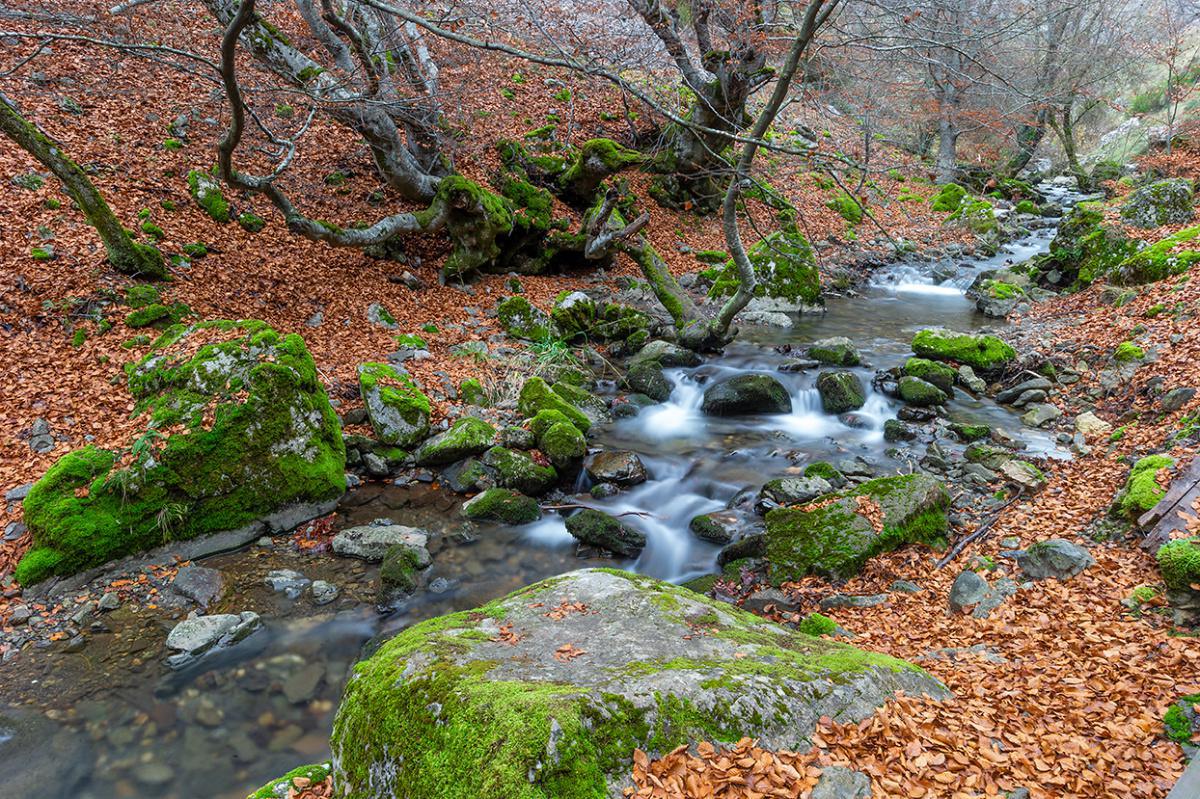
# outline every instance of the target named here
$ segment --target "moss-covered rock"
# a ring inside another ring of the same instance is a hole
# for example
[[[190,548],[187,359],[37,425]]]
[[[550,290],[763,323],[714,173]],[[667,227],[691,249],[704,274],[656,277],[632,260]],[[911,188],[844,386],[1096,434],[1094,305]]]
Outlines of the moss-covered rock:
[[[917,333],[912,342],[913,351],[920,357],[933,360],[958,362],[982,371],[991,371],[1001,368],[1017,356],[1012,347],[997,337],[989,335],[958,333],[941,328],[928,328]]]
[[[570,163],[557,179],[560,192],[568,199],[578,203],[587,204],[593,201],[602,182],[623,169],[640,163],[645,159],[641,153],[627,148],[608,138],[596,138],[584,142],[575,154]]]
[[[1102,205],[1092,202],[1078,203],[1062,221],[1051,243],[1047,261],[1039,266],[1043,274],[1058,272],[1057,285],[1081,288],[1110,273],[1138,250],[1138,242],[1129,238],[1119,226],[1105,223]]]
[[[820,304],[821,300],[820,277],[811,245],[793,222],[787,222],[783,228],[770,234],[749,248],[747,254],[756,275],[755,297],[777,300],[796,306]],[[720,270],[714,273],[710,296],[715,298],[733,295],[740,284],[737,268],[731,258]]]
[[[387,549],[380,565],[379,578],[380,585],[378,595],[380,603],[387,603],[399,597],[412,594],[418,586],[422,567],[428,567],[428,561],[423,562],[414,548],[403,544],[396,544]]]
[[[332,763],[327,763],[304,766],[294,769],[283,776],[267,783],[247,797],[247,799],[286,799],[291,795],[295,795],[296,780],[301,780],[304,787],[318,785],[327,779],[331,771]]]
[[[365,406],[370,423],[377,439],[386,444],[409,448],[423,440],[429,435],[429,419],[432,409],[428,399],[408,374],[389,364],[373,362],[361,364],[358,368],[360,394]]]
[[[1126,223],[1141,228],[1151,228],[1167,225],[1183,224],[1194,218],[1194,188],[1191,180],[1180,178],[1157,181],[1137,189],[1127,196],[1121,207],[1121,216]]]
[[[997,230],[998,226],[993,205],[985,200],[971,200],[960,203],[959,207],[948,217],[948,221],[956,221],[974,233],[979,234],[991,233]]]
[[[1155,282],[1187,272],[1194,264],[1200,263],[1200,225],[1182,230],[1130,255],[1118,264],[1113,272],[1113,283],[1120,285],[1138,285]]]
[[[645,534],[609,515],[594,509],[586,508],[566,518],[566,527],[569,533],[582,543],[624,557],[636,557],[646,545],[647,539]]]
[[[628,306],[610,302],[597,302],[581,291],[561,293],[550,315],[558,332],[567,341],[593,341],[600,342],[623,341],[637,334],[647,335],[651,320],[646,314]]]
[[[773,376],[760,374],[740,374],[709,386],[704,393],[701,405],[702,413],[717,416],[731,416],[753,414],[769,414],[790,413],[792,409],[791,398],[786,388]]]
[[[191,170],[187,176],[189,190],[196,203],[215,221],[222,223],[230,221],[231,215],[230,206],[224,195],[220,184],[212,174],[201,170]]]
[[[557,393],[540,377],[532,377],[526,381],[521,390],[518,400],[518,410],[524,417],[534,417],[542,410],[554,410],[564,415],[568,421],[585,434],[590,428],[591,422],[588,416]]]
[[[957,372],[952,368],[941,363],[920,357],[911,357],[905,363],[903,369],[906,375],[919,378],[935,386],[948,395],[952,395]]]
[[[497,306],[497,318],[508,334],[516,338],[533,341],[543,341],[551,338],[551,320],[548,314],[530,303],[526,298],[519,296],[512,296],[500,301]]]
[[[1199,591],[1195,586],[1200,585],[1200,538],[1192,538],[1172,541],[1160,547],[1156,555],[1163,581],[1168,589],[1174,591]]]
[[[766,748],[806,749],[819,720],[826,716],[850,723],[869,716],[899,688],[912,695],[949,696],[943,686],[913,665],[793,631],[683,588],[612,570],[586,570],[552,578],[475,610],[432,619],[404,630],[354,669],[336,718],[332,740],[335,783],[347,799],[380,799],[409,796],[431,799],[601,799],[621,794],[635,748],[656,758],[681,745],[752,737]],[[583,602],[589,611],[548,619],[546,609]],[[502,624],[521,634],[501,638]]]
[[[557,381],[551,385],[551,390],[586,415],[593,424],[607,421],[611,418],[607,403],[601,398],[580,386],[564,381]]]
[[[807,350],[808,357],[821,363],[834,366],[858,366],[861,362],[861,355],[848,337],[833,337],[814,342]]]
[[[524,452],[497,446],[487,450],[482,459],[483,463],[495,471],[497,485],[531,495],[539,495],[552,487],[557,479],[557,473],[552,466],[540,465]]]
[[[935,546],[943,542],[947,526],[946,510],[949,504],[949,495],[944,485],[927,475],[914,474],[875,479],[834,495],[837,501],[810,508],[777,508],[767,513],[767,551],[770,577],[775,584],[798,579],[811,573],[838,579],[849,578],[858,572],[870,557],[916,541]],[[881,518],[872,518],[868,509],[877,504]]]
[[[1162,499],[1167,491],[1158,484],[1158,475],[1162,470],[1172,468],[1176,461],[1168,455],[1151,455],[1140,459],[1133,465],[1124,487],[1119,497],[1118,505],[1122,513],[1135,518],[1154,507]]]
[[[541,510],[536,500],[511,489],[499,488],[491,488],[465,502],[462,508],[463,515],[474,520],[499,522],[515,525],[528,523],[538,520],[541,516]]]
[[[486,451],[493,445],[496,435],[495,428],[483,420],[468,416],[457,421],[447,430],[426,441],[413,454],[414,460],[421,465],[444,465]]]
[[[538,448],[557,469],[568,473],[574,471],[587,453],[586,439],[581,431],[569,421],[561,421],[549,425],[538,437]]]
[[[824,411],[833,414],[839,414],[858,409],[864,406],[866,399],[866,392],[862,382],[855,373],[847,371],[821,372],[817,379],[816,386],[819,393]]]
[[[929,407],[944,404],[948,399],[947,394],[931,383],[918,377],[905,375],[898,380],[898,392],[900,397],[906,404],[921,407]]]
[[[931,200],[931,208],[935,211],[948,213],[957,211],[967,195],[966,189],[955,183],[950,183],[940,186],[938,191]]]
[[[625,377],[625,385],[631,390],[642,394],[657,402],[664,402],[668,400],[672,392],[672,385],[665,375],[662,365],[657,360],[640,360],[631,365]]]
[[[168,330],[141,361],[126,368],[137,419],[146,419],[145,428],[117,453],[89,446],[64,456],[34,485],[24,503],[25,519],[33,535],[33,546],[16,571],[25,586],[54,575],[66,575],[165,543],[238,528],[292,503],[331,501],[344,491],[345,452],[339,422],[319,381],[313,360],[299,335],[281,335],[259,321],[205,323]]]
[[[838,629],[837,623],[831,618],[822,614],[814,612],[810,613],[801,620],[797,627],[800,632],[805,634],[814,636],[833,635]]]

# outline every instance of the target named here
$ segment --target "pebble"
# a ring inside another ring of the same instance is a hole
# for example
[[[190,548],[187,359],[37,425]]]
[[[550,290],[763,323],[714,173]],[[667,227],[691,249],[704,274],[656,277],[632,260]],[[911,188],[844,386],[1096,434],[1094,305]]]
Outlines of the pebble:
[[[341,592],[338,587],[324,580],[316,580],[312,582],[310,589],[312,598],[315,605],[319,606],[331,603],[337,599]]]

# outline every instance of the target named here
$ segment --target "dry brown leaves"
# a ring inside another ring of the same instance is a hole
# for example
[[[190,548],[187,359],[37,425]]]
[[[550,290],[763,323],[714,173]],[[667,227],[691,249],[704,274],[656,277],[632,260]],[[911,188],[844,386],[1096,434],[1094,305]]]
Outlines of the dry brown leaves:
[[[585,654],[587,650],[583,650],[570,643],[566,643],[558,647],[554,654],[554,658],[560,662],[567,663]]]

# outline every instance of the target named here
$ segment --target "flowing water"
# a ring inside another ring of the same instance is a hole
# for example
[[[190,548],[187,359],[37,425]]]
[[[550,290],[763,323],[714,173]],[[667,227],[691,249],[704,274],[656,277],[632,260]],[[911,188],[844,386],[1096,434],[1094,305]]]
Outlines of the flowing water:
[[[214,612],[255,610],[267,620],[267,628],[227,653],[188,672],[171,673],[162,666],[162,641],[170,623],[128,607],[110,614],[82,652],[24,654],[0,669],[0,698],[51,709],[49,714],[24,714],[26,746],[10,758],[0,710],[0,756],[6,769],[40,785],[39,799],[166,799],[198,795],[235,799],[298,764],[326,759],[329,730],[346,674],[368,641],[432,616],[475,606],[534,581],[573,569],[612,561],[580,556],[557,513],[525,527],[468,524],[457,516],[460,498],[434,488],[369,485],[348,495],[339,511],[339,525],[350,526],[383,517],[429,530],[433,563],[428,588],[385,616],[374,609],[374,569],[359,562],[260,547],[212,558],[206,565],[220,568],[230,589]],[[579,501],[615,514],[647,533],[648,543],[640,558],[614,564],[676,582],[714,571],[718,547],[695,538],[687,527],[692,516],[725,507],[743,491],[816,460],[866,462],[875,473],[905,470],[918,454],[883,443],[883,421],[895,417],[899,402],[871,390],[862,410],[838,418],[822,412],[815,386],[816,372],[779,372],[814,339],[846,335],[860,348],[865,364],[855,369],[868,387],[875,371],[903,363],[915,331],[934,324],[965,331],[997,323],[978,314],[962,293],[980,272],[1023,261],[1046,249],[1054,228],[1047,225],[990,258],[900,263],[883,271],[854,298],[831,298],[824,313],[800,316],[791,328],[746,328],[721,357],[696,368],[669,370],[674,389],[668,401],[599,430],[594,447],[637,451],[651,476],[647,482],[605,500],[592,500],[581,480]],[[705,384],[744,372],[769,373],[783,382],[792,397],[792,413],[731,419],[706,417],[698,411]],[[948,408],[954,420],[985,423],[1018,433],[1034,454],[1057,454],[1052,439],[1025,428],[1009,410],[959,392]],[[288,567],[341,587],[341,599],[323,609],[274,593],[262,584],[266,571]],[[790,344],[798,349],[794,356],[776,350]]]

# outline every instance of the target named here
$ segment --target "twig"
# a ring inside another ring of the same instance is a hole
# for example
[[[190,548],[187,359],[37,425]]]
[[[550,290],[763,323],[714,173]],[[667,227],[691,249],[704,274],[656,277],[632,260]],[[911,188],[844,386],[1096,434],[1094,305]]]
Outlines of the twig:
[[[940,569],[953,560],[968,544],[984,538],[993,525],[1004,511],[1024,495],[1024,489],[1020,489],[1016,494],[987,520],[980,525],[975,531],[956,542],[946,554],[936,563],[936,568]]]

